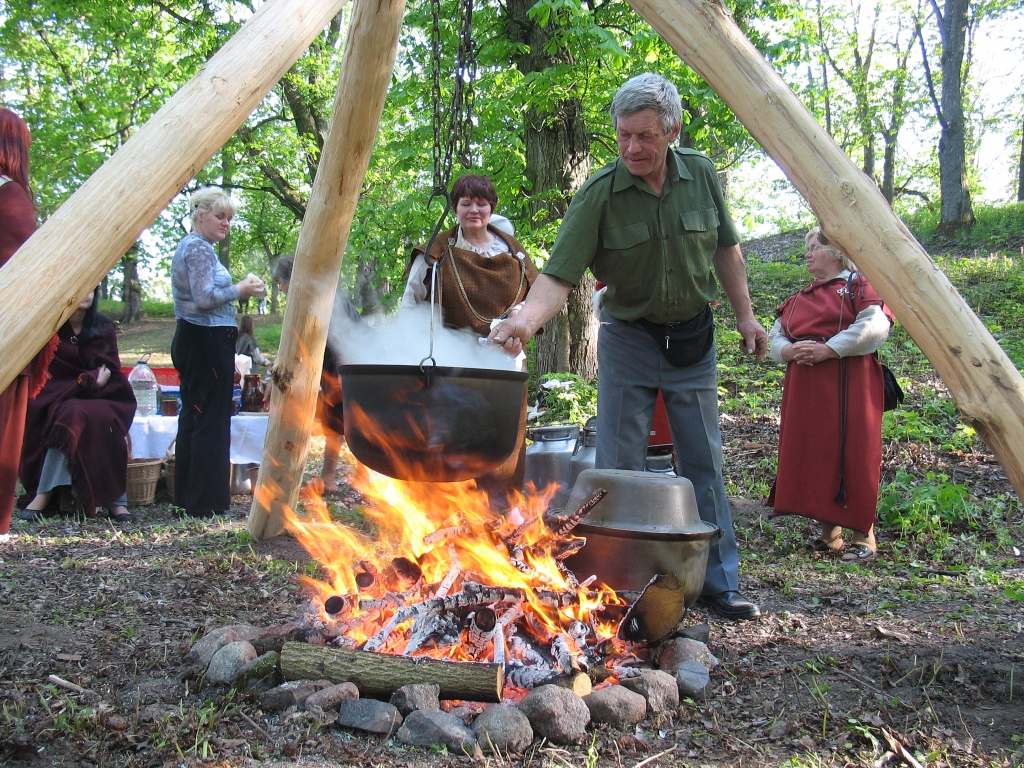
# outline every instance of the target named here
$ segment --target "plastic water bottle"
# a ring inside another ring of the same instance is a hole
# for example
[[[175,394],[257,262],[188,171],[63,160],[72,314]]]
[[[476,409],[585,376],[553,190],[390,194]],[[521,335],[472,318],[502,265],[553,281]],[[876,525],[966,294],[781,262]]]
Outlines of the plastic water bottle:
[[[158,384],[155,375],[144,358],[139,361],[129,374],[127,378],[132,387],[137,403],[136,412],[138,416],[144,417],[152,415],[157,412],[158,394]]]

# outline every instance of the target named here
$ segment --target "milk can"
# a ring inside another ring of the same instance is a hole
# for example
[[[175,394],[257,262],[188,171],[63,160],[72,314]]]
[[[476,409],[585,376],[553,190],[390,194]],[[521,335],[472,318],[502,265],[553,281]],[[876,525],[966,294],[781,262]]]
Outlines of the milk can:
[[[533,483],[537,490],[542,490],[552,483],[558,484],[559,489],[548,505],[550,509],[564,508],[572,489],[570,478],[570,465],[580,434],[580,428],[575,425],[550,425],[533,427],[528,432],[528,436],[533,442],[526,450],[525,482]]]
[[[676,477],[672,451],[667,451],[662,448],[649,448],[647,454],[645,467],[646,471],[672,477]]]
[[[591,417],[586,423],[583,429],[582,435],[578,442],[577,448],[570,462],[570,487],[574,486],[580,473],[584,471],[595,467],[597,434],[596,417]]]

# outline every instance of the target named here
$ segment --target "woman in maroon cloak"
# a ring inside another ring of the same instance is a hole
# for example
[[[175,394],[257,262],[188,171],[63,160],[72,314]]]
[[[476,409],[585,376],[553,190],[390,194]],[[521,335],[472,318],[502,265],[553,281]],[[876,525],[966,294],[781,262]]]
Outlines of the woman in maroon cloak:
[[[132,518],[126,507],[127,435],[135,414],[136,402],[132,389],[121,369],[114,324],[97,311],[98,289],[85,299],[58,332],[59,346],[49,368],[50,378],[37,397],[29,403],[20,478],[27,492],[25,499],[32,499],[22,516],[26,520],[34,520],[47,509],[54,489],[62,485],[71,484],[78,503],[89,517],[95,517],[97,507],[107,506],[114,522],[130,522]]]
[[[29,155],[30,133],[24,121],[8,109],[0,107],[0,269],[37,228],[29,183]],[[24,433],[26,408],[30,398],[43,386],[48,365],[57,346],[57,340],[54,336],[47,345],[0,395],[0,543],[8,539]]]
[[[843,550],[842,528],[852,529],[852,542],[843,555],[843,561],[867,561],[876,557],[875,524],[882,451],[881,429],[884,395],[882,369],[875,353],[888,336],[893,317],[875,291],[843,252],[833,247],[817,227],[807,234],[805,260],[814,280],[807,287],[792,295],[776,310],[777,319],[769,335],[770,353],[775,362],[787,363],[780,424],[778,473],[767,503],[775,509],[772,515],[795,514],[818,520],[822,534],[804,547],[806,553],[837,554]]]

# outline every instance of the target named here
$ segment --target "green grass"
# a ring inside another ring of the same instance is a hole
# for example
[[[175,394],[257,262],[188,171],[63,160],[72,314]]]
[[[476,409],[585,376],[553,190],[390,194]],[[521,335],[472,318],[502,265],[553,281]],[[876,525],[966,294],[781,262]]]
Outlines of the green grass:
[[[145,299],[142,304],[142,316],[147,319],[165,319],[174,317],[174,311],[173,302]],[[124,312],[124,302],[104,298],[100,303],[99,308],[102,313],[114,319],[120,318]]]
[[[1024,234],[1024,202],[1002,206],[974,205],[976,223],[971,232],[960,235],[955,244],[962,249],[975,249],[988,256],[990,252],[1019,254]],[[927,244],[947,247],[948,243],[932,243],[939,223],[939,208],[937,200],[933,205],[921,209],[905,219],[907,225],[918,239]]]

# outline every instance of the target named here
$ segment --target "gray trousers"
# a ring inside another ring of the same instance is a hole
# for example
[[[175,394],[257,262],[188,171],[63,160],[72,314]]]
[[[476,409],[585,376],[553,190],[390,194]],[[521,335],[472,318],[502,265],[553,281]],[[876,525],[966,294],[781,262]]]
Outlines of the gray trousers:
[[[45,455],[39,483],[36,493],[44,493],[52,491],[61,486],[72,486],[72,478],[68,456],[56,448],[50,447]],[[127,497],[125,492],[120,498],[113,502],[112,506],[127,506]]]
[[[678,463],[677,473],[693,482],[700,518],[720,528],[723,534],[710,549],[703,594],[709,595],[738,590],[738,553],[722,471],[722,453],[717,401],[716,351],[714,345],[702,361],[692,366],[676,368],[667,362],[653,338],[642,328],[613,318],[602,310],[598,344],[598,398],[596,468],[644,471],[647,448],[658,390],[662,392]]]

